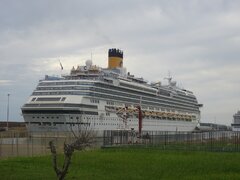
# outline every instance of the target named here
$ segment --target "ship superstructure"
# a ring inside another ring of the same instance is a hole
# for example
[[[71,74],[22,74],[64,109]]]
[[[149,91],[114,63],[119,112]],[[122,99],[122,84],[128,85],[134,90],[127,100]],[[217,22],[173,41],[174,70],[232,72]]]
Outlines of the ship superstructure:
[[[160,83],[149,83],[142,78],[138,78],[126,71],[123,65],[123,52],[117,49],[110,49],[108,52],[108,68],[101,68],[92,64],[91,60],[86,61],[86,66],[81,66],[73,67],[69,75],[62,76],[61,78],[45,76],[45,79],[41,80],[27,102],[22,108],[22,112],[29,131],[67,131],[73,128],[79,124],[86,124],[92,129],[98,131],[124,129],[138,130],[138,111],[137,106],[141,106],[142,114],[142,130],[157,131],[190,131],[194,130],[200,120],[200,107],[194,94],[190,91],[177,87],[176,83],[169,77],[167,86]],[[124,121],[118,113],[123,112],[127,117]]]
[[[233,115],[233,122],[231,126],[232,126],[232,130],[235,131],[240,131],[240,111],[239,111]]]

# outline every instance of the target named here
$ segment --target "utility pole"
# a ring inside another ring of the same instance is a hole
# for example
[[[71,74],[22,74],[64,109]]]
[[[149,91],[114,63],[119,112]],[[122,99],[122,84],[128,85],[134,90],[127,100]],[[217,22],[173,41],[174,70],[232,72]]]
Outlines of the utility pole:
[[[8,131],[9,125],[8,127],[9,115],[9,100],[10,94],[8,92],[7,96],[8,96],[7,109],[7,126],[6,130]]]

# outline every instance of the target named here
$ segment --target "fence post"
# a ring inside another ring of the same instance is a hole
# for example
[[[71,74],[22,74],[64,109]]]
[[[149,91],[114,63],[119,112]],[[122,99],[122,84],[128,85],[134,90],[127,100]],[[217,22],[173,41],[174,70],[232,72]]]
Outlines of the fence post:
[[[0,158],[2,155],[2,133],[0,133]]]
[[[17,157],[19,154],[18,149],[19,137],[19,133],[17,133],[16,138],[16,145],[17,149],[16,147],[17,151]]]
[[[12,141],[12,149],[11,147],[12,151],[12,157],[13,155],[13,151],[14,141],[14,137],[13,133],[11,133]]]
[[[213,150],[213,143],[212,134],[212,130],[210,133],[210,145],[211,153]]]
[[[237,132],[235,132],[235,143],[237,151],[239,151],[239,133]]]
[[[47,142],[47,135],[45,131],[44,135],[44,139],[45,151],[44,152],[46,156],[47,152],[47,147],[48,149],[47,145],[48,147]]]
[[[116,145],[116,138],[115,137],[116,131],[110,130],[109,133],[111,138],[111,142],[110,144],[112,147],[115,143]]]
[[[27,156],[29,156],[29,136],[28,132],[26,136],[27,146]]]
[[[164,145],[164,150],[166,148],[167,142],[167,131],[165,131],[165,133],[164,140],[165,138]]]
[[[104,136],[102,137],[102,147],[104,147],[105,139],[104,138],[105,137],[105,132],[107,131],[103,130],[103,134],[102,135]],[[97,139],[97,138],[96,138]],[[97,141],[97,140],[96,141]]]
[[[34,152],[33,151],[33,136],[31,136],[31,155],[32,157]]]

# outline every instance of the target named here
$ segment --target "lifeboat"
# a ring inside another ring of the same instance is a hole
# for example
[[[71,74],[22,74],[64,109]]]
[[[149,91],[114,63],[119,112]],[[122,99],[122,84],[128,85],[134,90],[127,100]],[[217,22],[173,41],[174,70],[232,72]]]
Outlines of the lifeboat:
[[[171,117],[171,113],[166,113],[167,117],[170,118]]]
[[[155,117],[156,116],[156,112],[152,111],[151,113],[152,114],[150,115]]]
[[[140,113],[139,112],[138,109],[134,108],[136,109],[133,109],[133,113],[136,114]],[[142,110],[142,112],[143,112],[143,111]]]
[[[187,115],[186,119],[187,121],[191,121],[191,119],[189,115]]]
[[[130,108],[127,108],[127,112],[129,113],[133,113],[134,109]]]
[[[177,119],[178,118],[178,114],[174,114],[174,118]]]
[[[158,117],[162,117],[162,113],[161,112],[157,112],[157,115]]]
[[[169,117],[172,118],[174,117],[174,113],[169,113]]]
[[[146,116],[150,116],[150,112],[149,111],[145,111],[145,114]]]
[[[163,111],[162,116],[166,118],[167,116],[168,115],[164,112]]]
[[[182,119],[182,115],[180,114],[178,114],[178,119]]]

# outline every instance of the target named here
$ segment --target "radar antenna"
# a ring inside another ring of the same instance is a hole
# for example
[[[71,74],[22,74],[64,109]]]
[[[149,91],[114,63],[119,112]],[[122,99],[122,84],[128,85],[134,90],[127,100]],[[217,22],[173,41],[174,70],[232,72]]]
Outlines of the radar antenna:
[[[167,80],[168,80],[168,85],[170,85],[172,80],[172,77],[170,71],[168,71],[168,77],[163,78]]]

